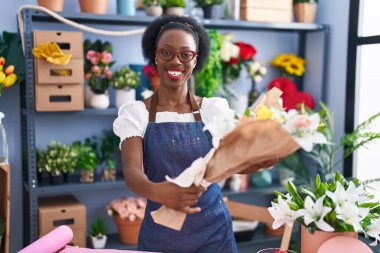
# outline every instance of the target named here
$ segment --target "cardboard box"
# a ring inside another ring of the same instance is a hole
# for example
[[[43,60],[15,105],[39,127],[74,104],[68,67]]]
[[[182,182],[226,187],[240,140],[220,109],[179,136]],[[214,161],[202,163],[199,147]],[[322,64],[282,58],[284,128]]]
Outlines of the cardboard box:
[[[241,0],[240,7],[240,19],[249,21],[258,22],[276,22],[287,23],[292,22],[292,0]]]
[[[72,54],[72,58],[67,65],[55,65],[41,59],[35,59],[34,63],[35,69],[35,85],[36,107],[36,111],[75,111],[84,110],[84,89],[83,85],[84,79],[83,41],[82,33],[78,32],[54,31],[34,31],[34,46],[43,44],[47,41],[52,42],[57,42],[65,53],[69,53]]]
[[[72,196],[54,196],[56,197],[43,198],[39,199],[39,206],[38,210],[39,218],[39,235],[42,236],[46,234],[57,227],[61,225],[66,225],[70,227],[75,235],[75,231],[79,231],[79,237],[83,239],[85,244],[86,235],[83,236],[81,231],[87,231],[86,216],[86,207],[78,201]],[[79,238],[75,238],[78,242],[80,241]]]
[[[34,38],[34,47],[43,44],[48,41],[52,43],[56,42],[59,45],[63,52],[72,54],[72,59],[83,59],[83,36],[81,32],[56,31],[37,30],[33,32]]]

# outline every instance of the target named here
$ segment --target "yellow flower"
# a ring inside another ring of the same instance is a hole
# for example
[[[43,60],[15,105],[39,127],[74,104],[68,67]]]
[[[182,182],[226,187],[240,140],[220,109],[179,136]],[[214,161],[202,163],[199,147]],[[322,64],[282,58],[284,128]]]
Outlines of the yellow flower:
[[[55,43],[46,42],[44,45],[39,45],[32,50],[34,56],[39,59],[45,59],[49,62],[56,65],[64,65],[68,64],[71,58],[71,54],[67,54],[63,53],[59,46]]]
[[[303,66],[302,62],[294,61],[295,62],[290,62],[286,65],[284,66],[284,70],[289,74],[293,75],[302,76],[305,70],[304,65]]]
[[[262,106],[258,109],[256,113],[256,118],[254,119],[259,120],[272,119],[273,113],[267,106],[264,105]]]
[[[282,55],[278,55],[271,63],[272,66],[279,67],[283,67],[284,65],[285,64],[291,61],[292,59],[292,55],[286,54],[280,54]]]
[[[4,88],[7,88],[11,86],[17,81],[17,77],[16,74],[13,73],[13,74],[8,75],[2,82],[2,83],[4,86]]]
[[[0,84],[5,80],[6,76],[4,72],[0,71]]]

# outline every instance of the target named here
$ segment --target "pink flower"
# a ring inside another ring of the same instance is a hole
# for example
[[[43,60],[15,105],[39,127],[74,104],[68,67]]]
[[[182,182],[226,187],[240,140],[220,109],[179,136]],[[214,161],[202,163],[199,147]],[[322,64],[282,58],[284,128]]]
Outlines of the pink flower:
[[[99,66],[96,65],[91,67],[91,72],[98,74],[100,71],[101,73],[101,70]]]
[[[85,73],[84,78],[86,79],[84,80],[89,80],[90,79],[92,74],[90,73]]]
[[[89,50],[86,54],[86,59],[88,60],[92,60],[90,59],[97,56],[95,55],[99,54],[93,50]]]
[[[305,115],[299,115],[296,120],[295,125],[296,129],[306,128],[310,126],[312,123],[310,119]]]
[[[113,73],[110,71],[106,71],[105,73],[105,77],[108,79],[110,79],[111,78]]]
[[[112,60],[112,54],[106,51],[103,51],[101,54],[101,59],[100,61],[105,64],[109,64]]]

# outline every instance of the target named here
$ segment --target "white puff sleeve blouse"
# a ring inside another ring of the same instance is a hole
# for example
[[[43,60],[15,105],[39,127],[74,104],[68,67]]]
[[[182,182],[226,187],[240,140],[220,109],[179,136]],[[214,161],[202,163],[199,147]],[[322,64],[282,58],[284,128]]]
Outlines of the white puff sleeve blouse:
[[[113,131],[120,139],[120,144],[126,139],[132,137],[144,137],[145,131],[149,121],[149,113],[145,105],[142,101],[136,101],[123,104],[118,111],[118,115],[113,124]],[[206,124],[215,118],[215,115],[221,115],[230,111],[228,103],[226,99],[217,97],[211,98],[203,98],[202,104],[200,110],[203,122]],[[192,113],[180,114],[176,112],[166,112],[157,112],[156,117],[156,123],[169,122],[196,122]]]

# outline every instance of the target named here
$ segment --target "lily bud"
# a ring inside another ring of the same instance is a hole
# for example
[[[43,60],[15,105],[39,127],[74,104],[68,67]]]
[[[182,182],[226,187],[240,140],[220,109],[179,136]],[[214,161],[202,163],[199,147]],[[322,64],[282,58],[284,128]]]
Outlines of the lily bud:
[[[5,58],[4,57],[0,57],[0,66],[3,66],[5,63]]]
[[[4,72],[8,75],[9,75],[13,74],[14,70],[14,66],[13,65],[9,65],[5,70]]]
[[[17,78],[16,74],[12,74],[8,75],[4,80],[3,83],[5,88],[7,88],[13,85],[17,80]]]

